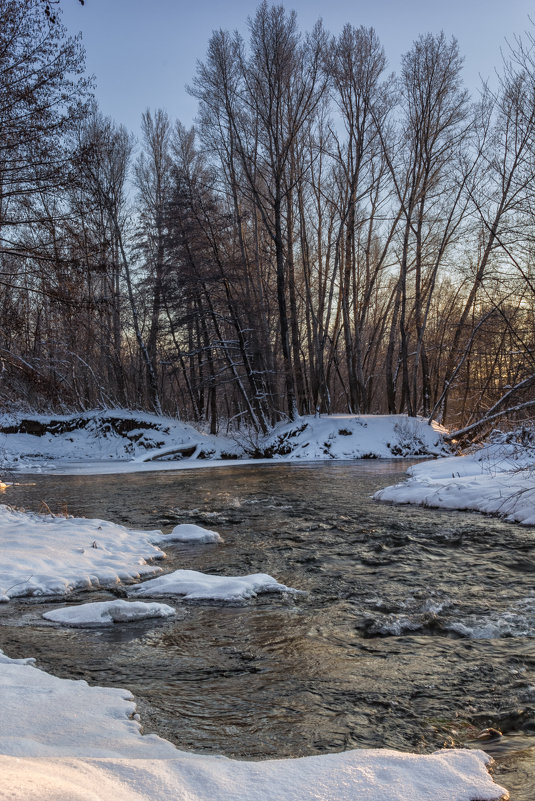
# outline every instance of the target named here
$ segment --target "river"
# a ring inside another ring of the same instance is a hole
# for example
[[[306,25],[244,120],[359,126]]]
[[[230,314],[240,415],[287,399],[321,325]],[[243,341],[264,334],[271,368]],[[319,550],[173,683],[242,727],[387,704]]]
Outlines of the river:
[[[177,617],[170,622],[117,626],[112,629],[75,630],[51,627],[39,615],[59,602],[21,601],[0,605],[0,647],[11,657],[36,656],[38,665],[60,677],[83,678],[93,684],[127,687],[135,694],[145,731],[155,731],[183,749],[246,758],[289,757],[366,747],[387,747],[422,752],[462,745],[484,748],[496,758],[495,779],[510,789],[512,801],[532,801],[535,796],[535,536],[533,530],[475,514],[379,504],[370,499],[373,491],[401,479],[408,462],[371,461],[233,466],[171,472],[97,476],[20,476],[4,496],[5,502],[37,512],[45,502],[52,511],[68,510],[71,515],[104,518],[136,528],[171,530],[178,522],[193,522],[218,531],[225,539],[224,545],[169,545],[166,569],[181,567],[228,575],[264,572],[304,593],[290,597],[264,596],[246,605],[186,604],[176,599],[160,599],[177,607]],[[485,741],[477,736],[488,727],[500,730],[504,736]],[[104,591],[91,594],[90,601],[113,597]],[[72,600],[88,600],[88,595],[78,594]]]

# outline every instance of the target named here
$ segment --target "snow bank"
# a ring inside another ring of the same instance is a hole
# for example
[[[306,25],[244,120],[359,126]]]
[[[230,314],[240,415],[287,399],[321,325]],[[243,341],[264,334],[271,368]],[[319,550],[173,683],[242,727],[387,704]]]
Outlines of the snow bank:
[[[116,801],[168,801],[173,798],[194,801],[352,801],[358,798],[375,801],[498,801],[507,792],[493,782],[486,769],[490,758],[479,750],[445,750],[427,756],[384,750],[360,750],[298,759],[245,762],[214,756],[201,756],[182,752],[155,735],[141,736],[139,723],[133,717],[135,710],[131,694],[124,690],[89,687],[85,682],[57,679],[20,660],[10,660],[0,654],[0,685],[2,689],[2,725],[0,741],[0,799],[14,801],[99,801],[112,798]]]
[[[122,526],[98,519],[69,518],[31,514],[12,510],[0,504],[0,600],[24,596],[66,595],[76,589],[91,589],[115,585],[121,581],[132,581],[161,572],[161,568],[146,561],[163,558],[166,554],[151,542],[152,538],[158,538],[162,533],[130,530]]]
[[[446,430],[436,424],[430,425],[422,418],[409,418],[404,415],[331,415],[323,417],[303,416],[294,422],[280,424],[266,437],[261,440],[257,448],[258,455],[275,458],[317,460],[336,459],[384,458],[446,455],[449,451],[441,436]]]
[[[11,660],[4,655],[0,656],[0,683],[2,703],[2,725],[0,729],[0,754],[18,757],[44,757],[77,756],[104,758],[120,758],[125,756],[141,758],[173,758],[177,750],[168,742],[154,735],[140,737],[140,723],[133,717],[136,711],[132,694],[124,689],[92,687],[82,680],[60,679],[32,666],[33,660]],[[2,796],[4,776],[0,770],[0,800],[10,795]],[[29,792],[26,799],[34,799]]]
[[[214,436],[201,433],[192,426],[174,419],[147,413],[117,409],[56,416],[34,415],[0,415],[0,450],[2,466],[6,469],[41,472],[45,471],[106,473],[195,466],[211,466],[231,459],[264,458],[321,460],[330,459],[381,458],[445,455],[449,452],[442,438],[444,431],[440,426],[427,424],[426,420],[398,415],[335,415],[320,417],[304,416],[291,423],[280,423],[266,437],[242,436],[240,445],[236,436]]]
[[[165,618],[175,615],[176,611],[173,607],[159,603],[134,602],[121,600],[87,603],[58,609],[43,613],[42,618],[67,626],[76,627],[109,626],[114,624],[151,618]]]
[[[223,542],[222,537],[216,532],[199,526],[194,524],[179,524],[168,534],[162,535],[161,539],[151,541],[161,543],[170,542],[193,542],[202,544],[205,543],[218,543]]]
[[[142,583],[129,589],[129,594],[138,597],[170,596],[177,595],[183,596],[188,600],[213,600],[231,602],[247,600],[255,597],[261,593],[297,593],[298,591],[281,584],[269,575],[260,573],[244,576],[231,577],[205,574],[191,570],[176,570],[176,571]]]
[[[506,791],[492,782],[485,768],[486,759],[482,752],[452,751],[425,756],[402,754],[391,751],[353,752],[296,760],[248,763],[205,757],[201,761],[186,755],[167,760],[66,758],[60,759],[18,759],[0,756],[1,783],[9,792],[3,798],[13,801],[100,801],[107,799],[118,801],[168,801],[172,799],[192,801],[354,801],[359,798],[371,801],[497,801]]]
[[[487,445],[467,454],[412,466],[408,471],[411,477],[406,482],[385,488],[374,495],[376,500],[462,510],[472,510],[501,516],[508,520],[535,526],[535,447],[523,431],[506,434],[494,432]]]
[[[0,448],[4,468],[25,470],[43,466],[47,462],[67,463],[72,462],[116,460],[142,462],[169,458],[175,460],[179,459],[236,458],[240,450],[231,439],[202,434],[192,426],[171,418],[121,409],[103,411],[94,411],[68,415],[1,415],[0,420]]]

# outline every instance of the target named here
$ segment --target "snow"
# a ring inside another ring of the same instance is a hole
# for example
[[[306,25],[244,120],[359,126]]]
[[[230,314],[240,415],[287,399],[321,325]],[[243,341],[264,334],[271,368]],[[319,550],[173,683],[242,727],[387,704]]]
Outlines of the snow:
[[[50,469],[56,464],[87,462],[129,462],[137,466],[155,459],[174,458],[207,459],[235,458],[240,451],[232,439],[203,434],[190,425],[172,418],[123,409],[105,410],[101,410],[68,415],[37,415],[5,414],[0,416],[0,447],[4,468],[29,471]]]
[[[397,457],[443,455],[449,452],[442,438],[445,430],[437,424],[430,425],[422,418],[409,418],[405,415],[331,415],[322,417],[304,416],[291,423],[282,423],[276,426],[270,434],[261,441],[259,448],[261,454],[275,458],[311,460],[378,458],[393,458]]]
[[[179,461],[148,461],[144,462],[130,461],[116,461],[111,459],[107,462],[97,460],[72,462],[35,462],[30,465],[21,463],[17,469],[21,472],[33,474],[76,475],[117,475],[175,471],[238,467],[250,465],[257,466],[261,464],[272,463],[272,459],[235,459],[231,461],[227,460],[205,459],[183,459]]]
[[[353,801],[358,798],[374,801],[497,801],[507,792],[493,782],[486,769],[490,757],[479,750],[443,750],[430,755],[405,754],[389,750],[359,750],[297,759],[248,762],[182,752],[156,735],[142,736],[131,694],[127,690],[90,687],[86,682],[59,679],[33,667],[30,660],[11,660],[0,653],[0,685],[2,689],[2,727],[0,733],[0,800],[5,801],[97,801],[112,798],[116,801],[260,801]]]
[[[298,591],[279,583],[270,575],[261,573],[244,576],[231,577],[205,574],[191,570],[180,569],[132,587],[129,591],[130,595],[137,597],[171,596],[176,595],[184,596],[185,600],[213,600],[231,602],[248,600],[255,597],[260,593],[294,593]]]
[[[114,624],[151,618],[165,618],[175,615],[176,610],[169,605],[158,603],[134,602],[122,600],[86,603],[53,610],[43,613],[42,617],[50,621],[73,627],[110,626]]]
[[[77,589],[89,590],[141,579],[162,571],[161,567],[147,563],[146,559],[162,559],[166,554],[152,543],[171,541],[221,542],[218,533],[193,525],[178,525],[169,536],[159,531],[135,531],[103,520],[36,515],[12,510],[0,504],[0,601],[26,596],[64,596]],[[142,597],[182,595],[191,600],[243,601],[265,592],[298,592],[277,582],[273,577],[263,573],[231,577],[209,575],[189,570],[178,570],[160,577],[159,581],[147,581],[131,588],[130,593]],[[95,614],[111,615],[116,619],[127,613],[122,601],[114,604],[93,604]],[[141,612],[141,604],[135,613]]]
[[[179,524],[168,534],[163,535],[160,540],[153,540],[153,542],[160,542],[160,544],[167,542],[184,542],[207,543],[219,543],[223,542],[222,537],[216,532],[199,526],[194,524]]]
[[[0,730],[0,754],[18,757],[43,757],[76,756],[110,758],[125,756],[143,758],[153,755],[156,759],[176,756],[176,750],[171,744],[154,735],[140,737],[140,725],[133,717],[136,711],[132,694],[125,689],[92,687],[82,680],[60,679],[34,667],[31,660],[11,660],[3,654],[0,658],[0,682],[2,702],[2,726]]]
[[[161,536],[161,532],[134,531],[108,521],[31,514],[13,510],[0,504],[0,600],[5,601],[11,598],[26,596],[66,595],[77,589],[92,589],[112,586],[122,581],[133,581],[161,572],[161,568],[146,561],[165,558],[165,553],[151,542]]]
[[[258,463],[259,459],[311,460],[372,458],[443,455],[449,452],[442,438],[445,429],[419,418],[409,418],[404,415],[358,415],[302,416],[292,423],[280,423],[266,437],[244,431],[224,436],[214,436],[199,432],[193,426],[171,418],[121,409],[54,416],[36,415],[0,415],[0,448],[3,468],[27,472],[56,472],[64,474],[100,474],[207,467],[232,464]]]
[[[440,508],[477,511],[497,515],[511,521],[535,526],[535,447],[528,441],[523,443],[517,431],[506,435],[496,431],[486,445],[467,454],[414,465],[408,471],[410,478],[406,482],[385,488],[374,494],[376,500],[398,503],[407,503]]]

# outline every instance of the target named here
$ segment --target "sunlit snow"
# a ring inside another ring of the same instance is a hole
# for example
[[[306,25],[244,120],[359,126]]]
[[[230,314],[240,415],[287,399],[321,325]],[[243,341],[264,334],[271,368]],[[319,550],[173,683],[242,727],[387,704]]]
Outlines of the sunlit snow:
[[[409,418],[405,415],[348,415],[302,416],[291,422],[282,422],[265,436],[246,430],[215,436],[197,431],[193,426],[171,418],[121,409],[58,416],[32,415],[0,415],[0,433],[2,437],[2,462],[5,468],[27,472],[94,473],[122,473],[234,464],[265,459],[290,460],[315,460],[377,458],[395,458],[409,456],[435,456],[447,454],[448,450],[442,437],[445,430],[420,418]]]
[[[152,544],[151,539],[161,536],[161,532],[134,531],[108,521],[32,514],[12,510],[0,504],[0,600],[24,596],[66,595],[77,589],[91,589],[113,586],[120,582],[137,580],[161,572],[161,567],[147,561],[163,559],[165,555],[161,549]]]
[[[189,600],[243,601],[256,597],[259,593],[296,593],[294,589],[279,583],[269,575],[261,573],[244,576],[228,576],[210,575],[191,570],[178,570],[134,586],[129,591],[130,595],[136,597],[147,597],[180,595]]]
[[[433,462],[426,462],[410,467],[408,471],[410,477],[407,481],[378,491],[374,496],[376,500],[461,510],[471,510],[497,515],[506,519],[528,525],[535,525],[535,448],[515,441],[514,436],[496,434],[488,444],[466,455],[441,459]]]
[[[176,610],[169,605],[158,603],[132,602],[119,599],[111,601],[87,603],[51,610],[41,616],[47,620],[67,626],[77,627],[110,626],[117,623],[122,623],[150,618],[166,618],[175,615]]]
[[[175,526],[173,530],[168,534],[163,535],[160,539],[152,539],[153,542],[163,544],[174,541],[179,542],[210,543],[219,543],[224,541],[218,532],[203,528],[195,524],[180,524]]]
[[[358,798],[375,801],[498,801],[506,791],[493,782],[486,768],[490,757],[477,750],[443,750],[427,756],[386,750],[358,750],[297,759],[248,762],[182,752],[156,735],[141,736],[132,696],[127,690],[90,687],[84,682],[56,678],[20,660],[11,660],[0,653],[0,685],[2,693],[2,725],[0,733],[0,798],[14,801],[92,801],[111,798],[115,801],[168,801],[181,798],[190,801],[352,801]]]

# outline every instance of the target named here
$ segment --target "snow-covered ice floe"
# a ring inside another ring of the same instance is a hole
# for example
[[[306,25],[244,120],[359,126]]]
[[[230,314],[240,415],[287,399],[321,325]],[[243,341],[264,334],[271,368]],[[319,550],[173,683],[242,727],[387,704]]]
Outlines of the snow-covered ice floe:
[[[376,500],[458,510],[471,510],[498,515],[508,520],[528,525],[535,525],[535,448],[533,444],[519,442],[514,433],[504,435],[497,431],[486,446],[468,454],[415,465],[408,469],[410,477],[407,481],[378,491],[374,496]]]
[[[0,653],[0,683],[2,702],[2,726],[0,732],[0,799],[12,801],[155,801],[183,800],[192,801],[354,801],[358,798],[368,801],[493,801],[507,797],[506,790],[493,782],[486,767],[491,759],[480,750],[443,750],[427,756],[386,750],[361,750],[295,759],[250,762],[183,752],[156,735],[142,735],[131,693],[125,690],[90,687],[85,682],[59,679],[33,667],[30,660],[11,660]]]
[[[87,590],[109,587],[125,581],[131,582],[162,572],[162,568],[145,560],[164,559],[165,553],[154,544],[174,540],[173,533],[166,536],[160,531],[135,531],[107,521],[39,515],[16,511],[0,504],[0,601],[27,596],[63,596],[80,589]],[[132,587],[129,593],[142,597],[181,595],[190,600],[245,601],[265,592],[294,593],[298,591],[278,583],[274,578],[266,574],[231,577],[209,575],[189,570],[179,570],[162,576],[159,581],[150,580]],[[191,537],[198,542],[213,542],[221,539],[217,533],[194,525],[176,526],[178,540]],[[107,607],[107,614],[126,614],[125,608],[119,603]],[[104,613],[105,605],[99,608]]]
[[[123,581],[129,582],[162,572],[162,568],[145,560],[165,558],[165,553],[152,543],[185,539],[200,542],[214,542],[222,540],[217,533],[194,525],[180,525],[169,535],[163,535],[161,531],[135,531],[106,521],[38,515],[15,511],[0,505],[0,601],[7,601],[11,598],[29,596],[64,596],[78,589],[88,590],[112,586]],[[131,588],[131,594],[143,597],[180,595],[192,600],[243,601],[265,592],[297,593],[266,574],[231,577],[209,575],[189,570],[178,570],[162,576],[159,581],[146,581]],[[93,604],[95,613],[120,616],[128,613],[125,602]],[[141,604],[136,613],[142,614]],[[128,609],[134,614],[134,605]]]
[[[205,574],[191,570],[180,569],[171,573],[163,575],[134,586],[129,589],[129,595],[137,597],[172,596],[177,595],[182,596],[187,600],[210,600],[232,602],[248,600],[255,597],[261,593],[288,593],[295,594],[299,591],[279,583],[270,575],[261,573],[234,577]]]
[[[133,581],[161,572],[161,567],[146,561],[165,558],[165,553],[151,542],[162,536],[161,532],[135,531],[104,520],[39,515],[12,510],[0,504],[0,601],[23,596],[36,596],[65,595],[77,589],[92,589],[112,586],[122,581]]]
[[[88,603],[56,609],[43,613],[42,617],[48,620],[65,626],[78,627],[109,626],[114,624],[151,618],[167,618],[176,614],[176,610],[171,606],[160,603],[151,603],[120,600]]]
[[[153,542],[163,544],[167,542],[192,542],[201,544],[208,543],[219,543],[224,541],[218,532],[203,528],[195,524],[179,524],[168,534],[161,535],[161,538],[152,540]]]

